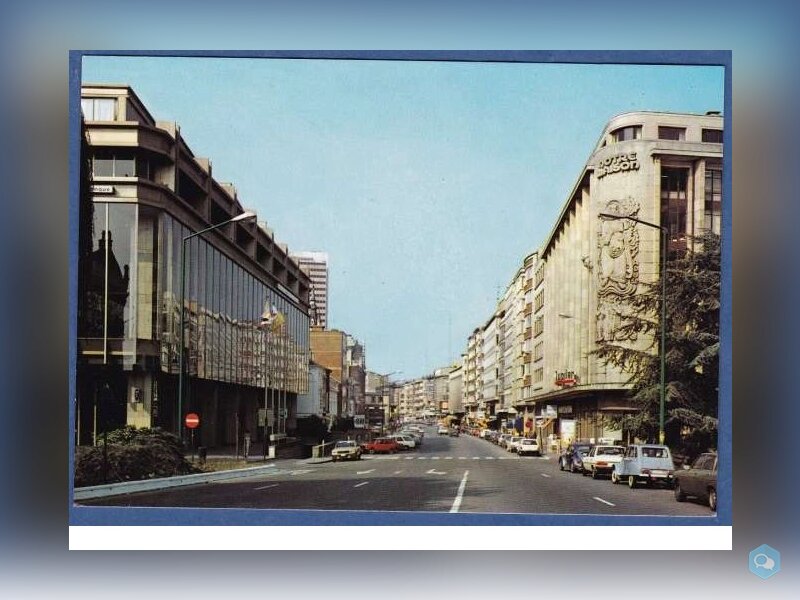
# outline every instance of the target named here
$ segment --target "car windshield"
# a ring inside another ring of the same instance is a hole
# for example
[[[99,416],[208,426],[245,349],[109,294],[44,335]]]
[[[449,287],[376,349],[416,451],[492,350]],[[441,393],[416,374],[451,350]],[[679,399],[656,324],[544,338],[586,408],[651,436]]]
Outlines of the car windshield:
[[[668,458],[669,454],[668,449],[659,447],[642,447],[642,456],[650,458]]]
[[[620,447],[598,447],[596,454],[601,455],[599,454],[606,455],[614,455],[612,456],[621,455],[624,453],[624,449]]]
[[[337,442],[335,447],[338,448],[346,448],[355,446],[355,442],[351,441],[341,441]]]

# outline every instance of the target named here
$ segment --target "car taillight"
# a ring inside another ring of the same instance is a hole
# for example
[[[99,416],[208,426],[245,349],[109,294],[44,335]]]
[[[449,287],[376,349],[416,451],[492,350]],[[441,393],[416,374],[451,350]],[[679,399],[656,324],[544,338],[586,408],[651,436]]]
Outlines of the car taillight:
[[[597,461],[596,466],[607,466],[607,463],[605,462],[598,462]]]

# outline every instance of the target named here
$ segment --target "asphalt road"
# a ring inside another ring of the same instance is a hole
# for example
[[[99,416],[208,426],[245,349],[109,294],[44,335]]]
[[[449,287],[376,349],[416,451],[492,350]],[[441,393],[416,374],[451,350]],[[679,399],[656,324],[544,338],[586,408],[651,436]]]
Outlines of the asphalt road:
[[[518,457],[489,442],[467,435],[456,438],[437,434],[435,428],[427,428],[422,448],[394,455],[365,455],[360,461],[312,464],[294,460],[279,460],[268,474],[228,481],[106,498],[81,503],[87,505],[161,507],[246,508],[492,513],[706,516],[713,514],[706,505],[695,502],[676,503],[672,490],[642,487],[632,490],[625,485],[613,485],[608,478],[597,480],[560,470],[556,459],[545,457]]]

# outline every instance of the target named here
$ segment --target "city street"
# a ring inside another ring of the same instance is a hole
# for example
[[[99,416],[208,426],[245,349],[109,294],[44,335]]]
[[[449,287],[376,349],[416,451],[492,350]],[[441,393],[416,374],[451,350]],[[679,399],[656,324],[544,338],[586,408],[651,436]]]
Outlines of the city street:
[[[492,513],[637,515],[712,516],[706,504],[690,502],[678,503],[669,489],[640,487],[631,491],[626,485],[614,485],[607,478],[597,480],[559,470],[556,457],[519,457],[487,441],[467,435],[452,437],[437,434],[435,428],[427,427],[422,448],[393,455],[364,455],[360,461],[311,464],[297,460],[278,460],[268,474],[215,483],[113,497],[84,503],[88,505],[159,507],[245,508]]]

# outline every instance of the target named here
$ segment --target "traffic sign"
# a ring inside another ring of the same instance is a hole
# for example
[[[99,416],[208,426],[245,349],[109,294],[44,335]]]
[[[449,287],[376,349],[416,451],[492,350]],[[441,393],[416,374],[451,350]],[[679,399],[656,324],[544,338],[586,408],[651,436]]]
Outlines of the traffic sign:
[[[185,426],[190,429],[198,428],[200,422],[200,418],[198,414],[194,413],[188,413],[185,418]]]

